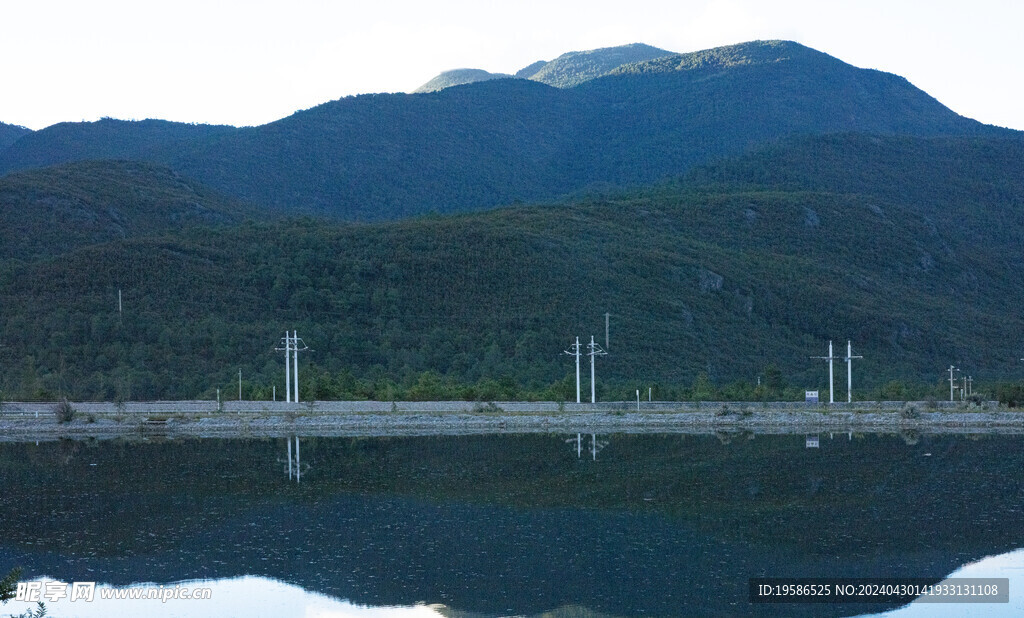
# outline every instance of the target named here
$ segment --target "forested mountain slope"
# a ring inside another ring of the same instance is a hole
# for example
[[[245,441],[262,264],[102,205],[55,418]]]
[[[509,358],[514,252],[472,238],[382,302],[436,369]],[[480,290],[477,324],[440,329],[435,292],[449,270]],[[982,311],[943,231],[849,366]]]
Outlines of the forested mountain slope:
[[[130,237],[188,229],[197,225],[220,225],[237,223],[247,216],[264,218],[268,214],[220,195],[180,176],[171,170],[145,163],[126,161],[87,161],[16,173],[0,178],[0,259],[14,258],[28,260],[57,255],[79,247]]]
[[[257,224],[121,241],[76,250],[51,260],[6,265],[0,273],[4,362],[18,368],[5,374],[5,392],[65,392],[84,397],[209,397],[217,385],[227,388],[241,367],[249,388],[265,397],[282,378],[276,344],[285,329],[296,329],[314,351],[303,357],[305,398],[431,396],[570,398],[572,361],[561,353],[576,336],[603,341],[604,313],[611,313],[610,355],[598,360],[600,397],[622,397],[650,385],[663,397],[741,381],[732,391],[749,397],[759,375],[777,397],[782,388],[825,388],[825,365],[807,357],[824,353],[828,340],[852,339],[858,355],[854,387],[875,392],[891,380],[941,385],[942,370],[953,363],[980,380],[1017,376],[1024,327],[1017,301],[1024,293],[1020,242],[1024,229],[1018,180],[1003,181],[1017,166],[1015,141],[846,137],[812,147],[814,141],[779,146],[775,159],[793,162],[832,143],[834,157],[850,166],[849,177],[876,181],[859,188],[714,180],[748,159],[695,172],[691,180],[630,193],[611,193],[553,206],[504,208],[488,212],[376,224],[342,224],[313,220]],[[915,202],[899,196],[925,192],[914,184],[938,176],[953,199]],[[793,175],[768,158],[755,167],[765,177]],[[920,175],[883,174],[887,157],[904,169],[934,170]],[[998,231],[986,232],[986,217],[1002,208]],[[943,167],[944,153],[965,152],[959,166]],[[115,311],[118,288],[124,290],[124,314]]]

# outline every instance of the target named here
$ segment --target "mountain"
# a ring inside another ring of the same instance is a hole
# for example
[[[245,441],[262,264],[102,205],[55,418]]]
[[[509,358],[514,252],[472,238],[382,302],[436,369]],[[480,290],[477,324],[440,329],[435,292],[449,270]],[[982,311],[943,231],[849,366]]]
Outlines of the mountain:
[[[597,185],[636,186],[681,174],[695,165],[741,152],[760,143],[794,134],[845,132],[920,135],[1016,135],[958,116],[899,76],[854,68],[829,56],[792,43],[762,42],[728,48],[730,56],[741,51],[758,62],[698,64],[679,56],[670,70],[643,63],[630,71],[592,80],[570,89],[555,89],[527,80],[493,80],[422,95],[365,95],[325,104],[271,124],[201,142],[168,162],[176,169],[222,191],[251,201],[363,220],[393,219],[430,211],[455,212],[512,203],[551,200]]]
[[[413,91],[415,93],[423,93],[436,91],[453,86],[495,79],[511,78],[511,75],[499,73],[492,73],[478,69],[456,69],[454,70],[444,71]]]
[[[235,127],[190,124],[156,120],[128,121],[105,118],[95,122],[60,123],[26,135],[0,154],[0,174],[12,171],[75,161],[103,159],[126,159],[155,160],[160,158],[155,154],[166,148],[172,149],[181,143],[235,131]]]
[[[529,79],[549,62],[541,60],[542,61],[537,61],[521,69],[514,74],[514,77],[524,79]]]
[[[568,88],[609,73],[623,65],[673,55],[673,53],[643,44],[635,43],[627,45],[583,51],[568,52],[551,61],[537,61],[516,72],[514,76],[501,73],[491,73],[478,69],[459,69],[444,72],[416,89],[414,93],[434,92],[452,86],[494,79],[514,77],[524,79],[529,79],[560,88]]]
[[[0,151],[2,151],[24,136],[32,132],[29,128],[16,125],[7,124],[0,122]]]
[[[102,156],[135,157],[159,163],[235,198],[300,213],[317,213],[348,220],[389,220],[430,212],[458,212],[515,203],[549,201],[596,187],[645,185],[682,174],[694,166],[741,153],[758,144],[796,134],[858,132],[885,135],[1020,135],[960,117],[899,76],[853,67],[823,53],[790,42],[762,41],[629,65],[571,88],[558,89],[530,80],[489,80],[431,93],[363,95],[327,103],[264,126],[239,129],[163,124],[174,135],[154,141],[148,124],[113,121],[52,127],[27,136],[0,155],[0,169],[16,169],[71,159]]]
[[[612,72],[621,66],[667,56],[674,56],[673,52],[638,43],[628,45],[565,53],[539,67],[534,63],[517,73],[518,78],[521,72],[529,79],[560,88],[569,88]]]
[[[240,222],[245,214],[254,215],[254,211],[182,177],[168,169],[144,163],[124,161],[88,161],[11,174],[0,179],[0,259],[32,260],[65,253],[79,247],[130,237],[165,233],[199,225],[214,225]]]
[[[521,206],[447,217],[433,216],[392,223],[345,224],[316,220],[273,222],[126,239],[70,251],[53,259],[0,266],[0,335],[9,349],[29,350],[6,377],[5,392],[40,393],[70,392],[81,397],[207,397],[230,384],[241,367],[251,389],[268,397],[281,369],[272,348],[285,329],[297,329],[311,348],[304,399],[340,397],[467,397],[487,400],[521,396],[567,399],[572,395],[571,362],[561,353],[576,337],[601,336],[604,312],[611,313],[610,355],[598,361],[599,398],[629,399],[636,388],[654,387],[656,396],[796,397],[803,388],[825,388],[825,366],[807,357],[823,353],[828,340],[853,340],[857,396],[941,395],[941,369],[955,363],[980,381],[1017,376],[1024,322],[1016,302],[1024,293],[1021,140],[993,138],[922,138],[847,135],[796,139],[691,172],[686,179],[643,190],[598,195],[549,206]],[[125,314],[114,312],[117,288],[124,290]],[[764,390],[752,386],[759,375],[765,378]]]

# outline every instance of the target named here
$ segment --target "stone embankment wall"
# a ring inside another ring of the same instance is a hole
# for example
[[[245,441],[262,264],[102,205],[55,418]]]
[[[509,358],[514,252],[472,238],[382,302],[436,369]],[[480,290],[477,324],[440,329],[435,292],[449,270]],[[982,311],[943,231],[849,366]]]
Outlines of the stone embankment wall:
[[[471,413],[536,414],[637,412],[637,401],[590,403],[527,402],[484,402],[442,401],[436,402],[320,401],[295,403],[263,401],[226,401],[218,405],[217,401],[193,400],[179,401],[128,402],[118,404],[107,402],[71,402],[74,411],[84,414],[119,414],[130,416],[233,413],[238,414],[283,414],[289,412],[332,415],[359,414],[432,414]],[[731,413],[758,412],[897,412],[913,405],[919,412],[944,411],[963,411],[968,409],[966,402],[904,402],[900,401],[815,404],[800,402],[652,402],[640,401],[639,411],[646,413],[677,413],[681,412],[712,413],[726,411]],[[55,402],[2,402],[0,406],[0,415],[32,415],[53,414]],[[990,401],[971,409],[998,411],[998,402]]]

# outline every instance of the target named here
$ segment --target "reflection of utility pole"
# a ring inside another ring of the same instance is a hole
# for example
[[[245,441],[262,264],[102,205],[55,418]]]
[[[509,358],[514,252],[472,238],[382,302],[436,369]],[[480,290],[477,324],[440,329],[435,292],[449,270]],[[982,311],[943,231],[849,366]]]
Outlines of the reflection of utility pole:
[[[816,359],[827,360],[829,364],[829,381],[830,403],[834,403],[834,390],[833,385],[834,381],[833,378],[834,374],[833,369],[833,362],[836,358],[833,354],[833,347],[831,339],[829,342],[829,347],[828,356],[812,356],[811,359]]]
[[[591,449],[592,459],[596,462],[597,453],[609,444],[609,441],[605,440],[598,440],[596,434],[591,434]],[[575,438],[569,438],[565,440],[565,443],[570,444],[575,444],[575,448],[578,460],[582,455],[582,434],[578,433]]]
[[[297,483],[301,483],[302,462],[301,462],[299,437],[295,435],[294,442],[294,454],[293,456],[292,442],[291,438],[287,438],[287,446],[288,450],[287,457],[287,472],[289,480],[295,479]],[[308,473],[309,467],[306,463],[306,470]]]
[[[577,457],[581,459],[582,447],[582,440],[581,435],[582,434],[578,433],[576,439],[570,438],[564,441],[570,444],[575,442],[576,446]]]

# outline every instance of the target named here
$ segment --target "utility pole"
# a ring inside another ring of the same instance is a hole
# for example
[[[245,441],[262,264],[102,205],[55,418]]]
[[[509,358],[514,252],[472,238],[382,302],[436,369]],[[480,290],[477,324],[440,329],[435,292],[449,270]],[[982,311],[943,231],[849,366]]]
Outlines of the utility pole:
[[[286,402],[299,402],[298,362],[298,351],[305,351],[309,349],[297,335],[297,331],[293,331],[290,335],[287,330],[283,339],[284,348],[275,348],[276,351],[285,351],[286,395]],[[294,377],[294,388],[292,385],[292,377]]]
[[[949,370],[950,376],[949,380],[950,384],[950,402],[954,401],[954,382],[955,384],[954,375],[954,371],[961,371],[952,365],[950,365]]]
[[[574,344],[571,345],[569,350],[564,351],[564,354],[575,356],[576,382],[576,403],[580,403],[580,357],[581,355],[580,344],[577,336]]]
[[[285,363],[284,363],[286,378],[285,388],[286,398],[286,402],[291,402],[290,370],[291,350],[291,338],[286,330],[285,337],[283,338],[284,348],[275,348],[276,351],[285,351]]]
[[[606,337],[606,341],[605,350],[610,349],[609,340],[609,325],[610,313],[606,312],[605,315]]]
[[[595,372],[595,357],[599,355],[607,355],[607,352],[600,348],[600,346],[594,342],[594,337],[592,335],[588,354],[591,360],[591,403],[596,403]]]
[[[299,387],[298,364],[298,350],[299,352],[298,343],[297,331],[293,331],[294,373],[294,402],[299,403]]]
[[[847,401],[848,403],[852,402],[852,359],[862,359],[864,356],[852,356],[852,345],[850,340],[848,340],[848,344],[847,355],[845,360],[847,364],[848,384],[848,396]]]
[[[239,396],[238,398],[240,402],[242,399],[242,371],[243,370],[239,369],[239,375],[238,373],[239,381]]]
[[[834,403],[834,390],[833,385],[834,381],[833,362],[838,357],[834,357],[832,340],[829,340],[829,349],[828,356],[812,356],[811,359],[827,360],[829,365],[829,381],[830,403]]]

